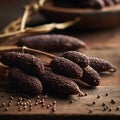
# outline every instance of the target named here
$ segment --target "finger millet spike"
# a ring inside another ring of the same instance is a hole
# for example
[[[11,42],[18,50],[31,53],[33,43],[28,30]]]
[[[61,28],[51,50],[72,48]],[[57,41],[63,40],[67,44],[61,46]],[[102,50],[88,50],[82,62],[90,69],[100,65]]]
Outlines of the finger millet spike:
[[[42,92],[43,88],[41,83],[39,79],[33,76],[31,76],[17,68],[10,68],[9,70],[8,79],[12,86],[14,87],[21,92],[26,93],[30,95],[34,95],[39,94]]]
[[[86,46],[84,42],[74,37],[63,35],[51,34],[53,35],[47,34],[45,35],[37,35],[31,36],[21,37],[16,44],[19,46],[26,46],[32,48],[41,50],[45,50],[50,51],[48,50],[55,51],[53,50],[57,51],[72,50],[80,48],[85,48]]]
[[[100,80],[101,78],[99,74],[98,75],[97,71],[95,71],[92,67],[88,66],[87,67],[83,69],[83,75],[81,79],[82,81],[86,82],[86,83],[91,85],[92,86],[98,86],[100,84]]]
[[[24,71],[37,77],[41,77],[42,74],[44,74],[44,65],[42,61],[38,58],[32,55],[24,53],[14,52],[5,52],[7,53],[3,53],[1,56],[1,62],[6,65],[10,67],[15,67],[19,68]]]
[[[105,72],[106,71],[111,72],[115,72],[116,71],[116,67],[111,64],[111,63],[106,60],[99,58],[93,57],[89,57],[90,62],[90,66],[98,72],[100,73],[101,72]]]
[[[89,65],[90,63],[89,59],[85,54],[75,51],[68,51],[64,53],[61,55],[61,56],[70,60],[74,62],[79,65],[79,66],[83,68]]]
[[[58,93],[64,95],[71,95],[80,93],[83,94],[80,90],[76,83],[72,81],[70,81],[68,77],[67,79],[66,77],[55,74],[49,71],[46,71],[44,75],[42,80],[43,86],[43,87],[49,91],[50,89],[50,91]]]
[[[75,78],[76,79],[80,79],[82,77],[83,73],[82,68],[80,66],[73,62],[65,58],[61,57],[57,57],[55,58],[51,61],[50,66],[54,72],[59,73],[57,74],[63,75],[67,77]]]

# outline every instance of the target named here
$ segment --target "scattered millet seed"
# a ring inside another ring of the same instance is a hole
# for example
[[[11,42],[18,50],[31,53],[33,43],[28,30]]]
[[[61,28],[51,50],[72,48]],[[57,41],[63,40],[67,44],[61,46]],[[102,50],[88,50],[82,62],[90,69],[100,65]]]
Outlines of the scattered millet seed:
[[[97,98],[98,100],[100,97],[100,95],[98,95]]]
[[[39,102],[39,99],[36,99],[35,102]]]
[[[117,106],[116,109],[116,111],[119,111],[120,110],[120,106]]]
[[[23,102],[19,102],[21,103],[19,104],[23,106],[24,103]]]
[[[27,106],[24,106],[24,109],[27,109]]]
[[[40,99],[40,96],[38,94],[37,99]]]
[[[103,103],[102,102],[102,106],[105,106],[107,104]]]
[[[29,111],[32,111],[32,106],[30,106],[29,109]]]
[[[90,110],[89,109],[89,113],[92,113],[94,111]]]
[[[115,100],[111,99],[111,103],[114,104],[115,104]]]
[[[69,102],[70,104],[73,103],[73,100],[70,100]]]
[[[87,96],[87,94],[85,95],[86,94],[82,95],[80,92],[78,95],[78,97],[83,97],[84,95]]]
[[[44,100],[46,99],[42,98],[42,102],[46,101]]]
[[[7,107],[6,106],[5,111],[8,111],[10,109]]]
[[[8,103],[8,106],[11,106],[12,104],[13,103]]]
[[[21,96],[19,99],[18,97],[18,101],[22,101],[23,99]]]
[[[112,111],[112,107],[111,109],[110,107],[108,111],[111,112]]]
[[[6,104],[4,101],[2,104],[3,108]]]
[[[12,96],[10,96],[10,100],[13,100],[15,98]]]
[[[106,111],[106,107],[105,108],[104,106],[103,111]]]
[[[47,99],[48,95],[46,95],[45,94],[44,99]]]
[[[17,105],[20,105],[20,102],[17,102]]]
[[[20,105],[19,108],[23,108],[24,107]]]
[[[32,107],[32,104],[30,104],[29,107]]]
[[[51,108],[50,107],[49,103],[46,108],[49,109],[47,108]]]
[[[50,107],[52,106],[52,103],[49,103]]]
[[[45,105],[45,103],[43,103],[42,106],[43,108]]]
[[[31,100],[29,98],[28,102],[31,103]]]
[[[18,110],[21,111],[22,111],[22,107],[19,107]]]
[[[14,100],[10,100],[9,103],[12,103],[13,101]]]
[[[42,101],[45,101],[44,97],[43,96]]]
[[[38,104],[38,102],[35,102],[35,106],[39,105]]]
[[[29,102],[27,100],[26,105],[29,105]]]
[[[96,104],[96,101],[93,101],[92,105],[93,103],[93,105]]]
[[[85,91],[84,96],[87,96],[89,94],[86,92]]]
[[[105,96],[108,96],[110,94],[106,93]]]
[[[56,108],[52,108],[52,111],[55,112],[56,112]]]
[[[43,103],[41,102],[43,101],[39,100],[39,104]]]
[[[28,104],[26,103],[22,104],[25,106]]]
[[[23,101],[27,100],[25,99],[27,98],[23,98]]]
[[[108,105],[105,106],[107,110],[109,107]]]
[[[56,101],[53,101],[53,105],[56,104]]]

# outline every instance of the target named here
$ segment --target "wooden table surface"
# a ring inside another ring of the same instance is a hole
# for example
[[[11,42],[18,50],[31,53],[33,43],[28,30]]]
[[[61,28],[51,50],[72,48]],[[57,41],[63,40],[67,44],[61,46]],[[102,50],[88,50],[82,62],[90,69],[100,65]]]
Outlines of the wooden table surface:
[[[103,58],[108,60],[114,64],[117,68],[117,72],[114,73],[109,75],[103,75],[102,77],[100,86],[98,88],[90,90],[86,89],[84,90],[88,92],[88,96],[81,98],[77,96],[73,96],[70,98],[65,99],[65,100],[52,97],[48,97],[48,101],[51,101],[56,100],[58,105],[57,106],[57,112],[51,114],[49,110],[47,110],[44,108],[42,109],[38,107],[34,107],[34,111],[30,112],[29,112],[25,110],[21,112],[17,112],[17,107],[11,107],[9,111],[5,112],[3,108],[0,108],[0,119],[14,119],[12,118],[19,119],[45,119],[49,120],[54,119],[72,119],[87,119],[90,117],[99,119],[108,117],[110,119],[111,117],[116,120],[120,117],[120,110],[116,112],[116,107],[120,105],[120,54],[120,27],[108,29],[100,30],[92,30],[84,31],[74,30],[74,31],[69,29],[62,31],[54,31],[51,33],[60,33],[77,37],[84,41],[87,45],[87,50],[77,50],[84,53],[90,56],[94,56]],[[0,26],[1,30],[5,25],[5,23],[7,23],[18,15],[15,10],[17,7],[16,1],[12,0],[10,6],[5,3],[8,0],[1,0],[2,4],[0,4],[0,9],[4,10],[0,16],[0,23],[4,23]],[[112,108],[112,112],[108,110],[104,112],[102,109],[101,105],[104,101],[105,102],[111,107],[108,108]],[[6,96],[2,98],[2,93],[0,93],[0,103],[1,105],[4,100],[7,104],[9,96],[11,95],[5,92]],[[111,99],[115,99],[116,102],[115,105],[111,104],[110,101]],[[91,103],[94,101],[98,102],[95,104],[97,105],[91,107]],[[19,7],[23,5],[23,0],[19,3]],[[96,98],[99,93],[102,97],[99,99]],[[73,104],[68,104],[71,99],[74,101]],[[107,97],[105,97],[105,93],[107,93],[111,94]],[[14,103],[15,105],[18,98],[16,96]],[[18,13],[20,14],[22,9],[18,9]],[[93,110],[93,113],[89,114],[89,110]],[[4,83],[3,80],[0,84],[1,87]],[[12,18],[13,12],[15,12],[14,17]],[[33,105],[35,101],[33,97]],[[9,13],[12,14],[10,17]],[[15,5],[15,8],[12,7]],[[9,10],[11,11],[6,11]]]

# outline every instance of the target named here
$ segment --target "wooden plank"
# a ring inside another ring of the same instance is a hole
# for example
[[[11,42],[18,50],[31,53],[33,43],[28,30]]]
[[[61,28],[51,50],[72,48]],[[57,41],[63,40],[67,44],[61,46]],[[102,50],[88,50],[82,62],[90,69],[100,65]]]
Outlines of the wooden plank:
[[[31,110],[30,112],[28,108],[24,110],[20,111],[18,111],[18,106],[16,106],[18,99],[18,97],[14,97],[13,101],[11,106],[10,106],[8,111],[4,111],[6,107],[0,107],[0,117],[7,116],[11,117],[20,116],[28,116],[29,118],[29,115],[34,118],[34,116],[38,116],[44,118],[56,116],[62,118],[60,117],[64,117],[69,118],[73,116],[77,116],[79,118],[82,116],[108,116],[106,117],[115,116],[119,116],[120,118],[120,110],[116,110],[116,109],[120,104],[120,87],[113,86],[100,86],[95,89],[88,89],[82,90],[88,93],[88,95],[83,97],[78,97],[80,96],[76,95],[66,98],[58,98],[57,96],[55,97],[51,97],[48,95],[49,96],[45,101],[45,107],[42,107],[41,108],[41,104],[35,106],[36,97],[34,98],[26,98],[25,102],[24,103],[31,99],[33,106],[32,112]],[[2,92],[1,96],[0,94],[0,105],[4,102],[7,104],[9,101],[10,94]],[[49,103],[54,102],[52,101],[56,101],[56,112],[52,112],[52,107],[48,109],[46,107],[48,104]],[[104,111],[102,104],[104,103],[109,107]],[[115,104],[112,104],[111,102],[112,98],[115,102]],[[69,103],[72,99],[73,103]],[[4,94],[4,97],[2,97],[1,98],[2,94]],[[99,98],[98,99],[98,94],[101,97]],[[90,109],[93,112],[91,113],[90,114]],[[106,93],[108,93],[108,96],[106,96]],[[93,104],[93,101],[95,101],[95,104]]]

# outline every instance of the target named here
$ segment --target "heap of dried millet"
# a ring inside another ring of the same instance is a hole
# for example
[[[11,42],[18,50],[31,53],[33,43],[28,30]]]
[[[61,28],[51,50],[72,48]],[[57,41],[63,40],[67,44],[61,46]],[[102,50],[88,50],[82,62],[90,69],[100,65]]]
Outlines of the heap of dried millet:
[[[68,51],[64,53],[59,57],[56,57],[52,59],[49,65],[50,70],[46,70],[46,67],[45,67],[43,62],[38,58],[32,55],[24,53],[12,52],[7,52],[2,54],[1,57],[1,62],[8,66],[9,68],[8,76],[9,82],[11,82],[13,86],[17,88],[24,93],[32,94],[37,94],[42,92],[42,90],[48,90],[48,92],[51,90],[60,94],[67,95],[79,94],[80,92],[83,96],[83,94],[80,90],[81,85],[77,83],[81,81],[83,81],[82,82],[94,87],[99,85],[100,83],[100,78],[101,80],[99,73],[105,71],[110,72],[114,72],[116,71],[116,67],[115,67],[109,62],[105,60],[98,58],[89,57],[82,53],[81,53],[74,51]],[[77,82],[73,80],[76,78]],[[38,102],[36,102],[37,106]]]

